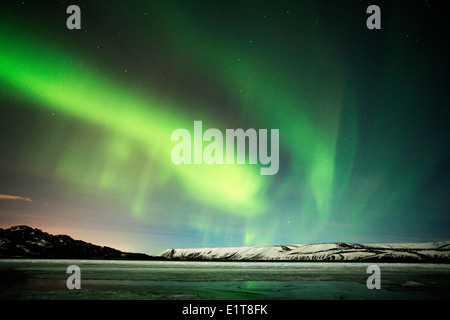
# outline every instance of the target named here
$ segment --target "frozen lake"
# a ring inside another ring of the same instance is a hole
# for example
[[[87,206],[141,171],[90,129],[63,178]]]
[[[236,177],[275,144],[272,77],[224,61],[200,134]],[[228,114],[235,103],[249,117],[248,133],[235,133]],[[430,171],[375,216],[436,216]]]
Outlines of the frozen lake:
[[[367,278],[371,275],[366,273],[367,267],[375,263],[277,262],[192,262],[170,261],[106,261],[84,260],[23,260],[5,259],[0,261],[0,299],[159,299],[178,299],[260,300],[277,299],[289,300],[296,299],[318,299],[322,300],[347,299],[450,299],[450,265],[446,264],[377,263],[381,271],[381,290],[369,290],[366,285]],[[66,271],[69,265],[78,265],[81,270],[81,290],[69,290],[66,285],[66,280],[70,275]]]

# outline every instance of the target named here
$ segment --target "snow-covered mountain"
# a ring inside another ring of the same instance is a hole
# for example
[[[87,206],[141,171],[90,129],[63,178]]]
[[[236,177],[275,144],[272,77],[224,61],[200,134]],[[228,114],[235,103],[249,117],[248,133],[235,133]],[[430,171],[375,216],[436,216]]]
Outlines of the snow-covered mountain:
[[[250,261],[359,261],[414,262],[450,262],[450,241],[443,242],[423,243],[387,244],[375,244],[333,243],[294,245],[254,246],[238,247],[185,248],[177,249],[168,249],[162,252],[161,256],[169,259],[180,260],[217,260]]]
[[[173,260],[219,260],[242,261],[359,261],[416,262],[441,262],[446,263],[450,262],[450,241],[427,243],[381,244],[329,243],[315,244],[232,247],[191,248],[167,249],[158,256],[151,256],[139,253],[122,252],[109,247],[99,246],[79,240],[75,240],[67,235],[52,235],[35,228],[24,226],[16,226],[6,229],[0,229],[0,258],[22,258],[97,259],[121,259],[144,260],[166,259]]]
[[[7,229],[0,229],[0,258],[43,258],[47,259],[51,258],[64,259],[119,259],[148,260],[156,258],[145,254],[124,252],[108,247],[96,245],[79,240],[75,240],[67,235],[51,235],[39,229],[23,225],[21,226],[14,226]]]

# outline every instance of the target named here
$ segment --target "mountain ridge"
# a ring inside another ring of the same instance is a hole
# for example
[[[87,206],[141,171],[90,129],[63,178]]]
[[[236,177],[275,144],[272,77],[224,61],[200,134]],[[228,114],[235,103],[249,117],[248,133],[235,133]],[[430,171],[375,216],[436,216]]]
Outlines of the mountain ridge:
[[[150,260],[213,261],[275,261],[344,262],[417,262],[450,263],[450,241],[419,243],[362,244],[341,242],[331,243],[298,244],[280,245],[256,246],[216,247],[196,248],[170,248],[165,250],[158,255],[152,256],[142,253],[123,252],[119,250],[105,246],[99,246],[80,240],[75,240],[67,235],[52,235],[37,228],[33,228],[25,225],[19,225],[4,229],[0,228],[0,258],[60,259]]]
[[[0,258],[12,258],[65,259],[96,259],[129,260],[146,260],[165,259],[162,257],[156,257],[141,253],[123,252],[119,250],[105,246],[100,246],[80,240],[76,240],[67,235],[52,235],[37,228],[33,228],[25,225],[19,225],[4,229],[0,228]]]
[[[339,243],[323,243],[296,245],[247,246],[239,247],[182,248],[165,250],[160,255],[171,260],[201,260],[240,261],[322,261],[368,262],[370,261],[387,262],[425,262],[446,263],[450,262],[450,241],[440,241],[442,242],[390,244],[365,244],[338,242]]]

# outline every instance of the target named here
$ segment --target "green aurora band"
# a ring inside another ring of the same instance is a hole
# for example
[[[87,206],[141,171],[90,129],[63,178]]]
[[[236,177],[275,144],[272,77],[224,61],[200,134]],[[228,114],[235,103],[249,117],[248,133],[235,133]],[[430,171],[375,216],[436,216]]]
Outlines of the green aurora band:
[[[135,90],[106,77],[83,61],[75,59],[70,53],[56,47],[49,48],[49,44],[32,36],[27,37],[28,33],[15,26],[14,31],[1,37],[0,72],[3,81],[14,87],[18,93],[39,102],[43,110],[59,111],[110,130],[113,134],[111,141],[101,152],[107,152],[109,161],[105,163],[95,163],[96,154],[86,159],[79,159],[76,150],[65,153],[54,174],[70,181],[93,183],[101,189],[112,189],[124,187],[124,191],[132,189],[131,184],[137,184],[137,190],[133,198],[137,201],[132,204],[133,212],[140,215],[143,211],[142,202],[150,188],[150,184],[164,184],[170,174],[178,178],[189,194],[196,199],[210,205],[228,209],[232,213],[250,215],[260,212],[263,201],[258,199],[262,186],[261,178],[256,169],[242,166],[210,166],[206,165],[186,166],[175,166],[170,159],[170,153],[174,144],[170,142],[171,133],[178,128],[189,128],[194,125],[187,117],[183,118],[169,103],[140,94]],[[116,177],[117,166],[112,163],[125,163],[131,154],[130,144],[141,144],[150,163],[156,162],[158,171],[145,167],[138,180],[130,181],[124,185]],[[87,168],[90,164],[94,164],[95,169]]]
[[[280,172],[275,176],[260,176],[259,165],[207,165],[175,166],[169,157],[174,143],[170,141],[171,133],[178,128],[193,129],[193,120],[202,120],[204,127],[238,128],[243,126],[238,120],[234,123],[214,113],[214,104],[198,106],[199,100],[189,97],[183,100],[167,97],[151,87],[139,88],[91,63],[89,54],[82,53],[67,40],[67,48],[44,39],[39,30],[25,27],[23,23],[1,16],[0,59],[0,82],[4,87],[1,94],[28,101],[42,112],[63,114],[65,121],[57,130],[40,136],[44,141],[30,143],[38,155],[32,162],[41,172],[45,167],[55,179],[62,179],[73,187],[86,186],[95,188],[100,194],[118,195],[127,200],[132,218],[159,221],[160,217],[152,216],[152,195],[163,193],[182,194],[181,199],[199,204],[199,213],[185,216],[177,223],[202,232],[204,245],[213,237],[232,238],[230,226],[215,223],[213,218],[230,216],[243,227],[242,242],[247,245],[272,244],[286,228],[286,220],[296,221],[296,226],[304,225],[302,240],[306,242],[329,230],[332,225],[346,224],[359,229],[354,236],[371,231],[374,225],[407,207],[415,192],[445,157],[445,145],[429,145],[432,138],[419,140],[411,128],[419,126],[428,115],[424,109],[410,108],[419,96],[415,89],[421,87],[424,82],[407,74],[408,65],[398,53],[397,39],[393,36],[386,41],[389,54],[382,65],[380,85],[372,116],[376,125],[375,134],[368,135],[360,128],[362,109],[359,95],[354,94],[358,85],[341,58],[328,49],[328,40],[318,28],[310,29],[320,12],[315,4],[306,5],[303,12],[298,12],[301,27],[290,31],[303,42],[292,52],[289,43],[277,39],[276,34],[287,27],[281,23],[280,31],[250,33],[251,22],[235,25],[203,19],[207,13],[184,4],[159,4],[152,6],[153,22],[162,36],[171,40],[161,53],[180,69],[195,70],[199,77],[219,86],[232,97],[238,114],[254,127],[280,130]],[[144,10],[144,6],[136,5],[126,11],[111,6],[132,23],[124,27],[145,34],[145,22],[131,17]],[[428,153],[419,155],[403,145],[409,141]],[[242,18],[261,9],[243,6]],[[384,117],[390,113],[396,124],[394,128]],[[403,223],[411,218],[407,212],[396,222]],[[274,43],[268,46],[261,43],[268,36]],[[192,40],[200,27],[203,34]],[[60,149],[68,138],[70,147]],[[46,153],[35,146],[45,145]],[[201,114],[188,111],[201,108]],[[144,51],[151,45],[141,44]],[[72,135],[73,127],[79,135]]]

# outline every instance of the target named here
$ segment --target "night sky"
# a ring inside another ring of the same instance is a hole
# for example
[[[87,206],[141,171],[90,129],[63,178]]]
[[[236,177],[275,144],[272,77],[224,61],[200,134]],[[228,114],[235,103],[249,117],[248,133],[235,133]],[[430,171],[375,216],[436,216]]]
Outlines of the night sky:
[[[55,234],[67,234],[75,238],[128,251],[156,254],[167,248],[188,247],[293,244],[320,242],[351,242],[364,243],[441,241],[450,239],[450,161],[449,14],[442,1],[73,1],[1,1],[0,11],[0,228],[24,224]],[[203,129],[279,129],[279,172],[274,175],[260,175],[260,164],[222,165],[176,165],[171,161],[172,132],[180,127],[192,131],[195,120],[203,121]],[[66,29],[67,7],[76,3],[81,9],[81,30]],[[373,3],[381,7],[381,30],[368,30],[366,8]]]

